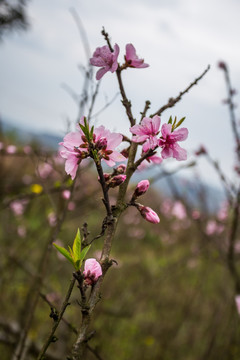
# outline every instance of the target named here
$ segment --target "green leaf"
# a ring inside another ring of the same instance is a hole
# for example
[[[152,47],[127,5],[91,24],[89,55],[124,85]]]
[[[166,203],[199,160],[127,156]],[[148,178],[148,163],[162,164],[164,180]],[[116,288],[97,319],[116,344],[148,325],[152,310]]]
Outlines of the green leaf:
[[[172,117],[171,115],[168,121],[168,124],[172,124]]]
[[[73,258],[72,258],[70,253],[64,248],[54,243],[53,244],[58,251],[64,256],[68,259],[68,261],[72,263],[73,267],[74,265],[74,263]]]
[[[178,123],[176,124],[175,128],[179,127],[184,121],[186,117],[182,117],[184,118],[180,119]]]
[[[79,260],[81,259],[77,260],[74,264],[76,270],[80,270],[81,266],[81,263],[83,263]]]
[[[74,260],[75,262],[80,259],[81,253],[81,238],[79,228],[76,235],[76,236],[74,240],[73,247],[72,246]]]
[[[82,262],[85,258],[91,246],[91,244],[87,246],[81,251],[80,259],[81,261],[82,264]]]
[[[68,247],[69,251],[71,258],[72,256],[73,262],[74,260],[74,255],[71,247],[69,245]]]

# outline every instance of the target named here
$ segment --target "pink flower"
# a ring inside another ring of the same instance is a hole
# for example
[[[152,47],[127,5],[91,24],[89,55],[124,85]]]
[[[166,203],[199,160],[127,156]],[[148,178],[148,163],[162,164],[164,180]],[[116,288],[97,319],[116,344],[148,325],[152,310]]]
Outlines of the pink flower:
[[[135,47],[131,44],[127,44],[126,47],[126,51],[125,60],[127,64],[127,66],[135,68],[145,68],[149,66],[148,64],[144,63],[144,59],[139,59],[136,53]]]
[[[74,179],[76,175],[77,169],[82,160],[90,156],[90,148],[85,136],[79,125],[77,128],[77,132],[73,132],[69,133],[64,137],[64,141],[60,143],[65,149],[60,151],[61,156],[66,159],[65,168],[66,173],[71,175],[72,179]],[[93,135],[92,144],[97,151],[100,159],[105,161],[110,167],[114,166],[117,162],[126,161],[125,157],[114,149],[121,143],[122,139],[122,135],[118,133],[112,133],[103,126],[94,129]],[[83,123],[84,116],[82,117],[79,123]]]
[[[149,186],[150,185],[148,180],[143,180],[141,181],[137,184],[135,191],[134,192],[134,193],[133,197],[135,198],[140,196],[144,194],[148,190]]]
[[[67,174],[71,175],[72,180],[73,179],[75,178],[78,166],[82,160],[82,155],[84,150],[80,150],[79,147],[81,143],[82,145],[82,135],[81,131],[77,132],[72,132],[67,134],[64,138],[63,142],[59,143],[59,144],[64,146],[65,149],[60,151],[60,155],[65,159],[66,159],[65,166],[65,170]]]
[[[167,158],[172,157],[180,161],[181,160],[186,160],[187,158],[187,154],[186,150],[180,147],[177,143],[178,141],[182,141],[186,139],[188,135],[188,129],[184,128],[176,130],[172,132],[172,125],[170,124],[164,124],[161,129],[162,136],[159,140],[159,146],[163,148],[162,152],[161,153],[163,159]]]
[[[150,207],[140,206],[138,208],[143,218],[148,221],[152,223],[156,224],[160,222],[160,220],[158,216]]]
[[[155,149],[155,148],[158,144],[157,134],[159,133],[159,129],[161,121],[160,116],[156,115],[152,118],[150,118],[144,117],[140,125],[135,125],[129,129],[134,134],[135,134],[132,139],[133,142],[142,143],[140,142],[145,142],[145,143],[143,147],[143,151],[146,152],[150,149]]]
[[[100,80],[105,73],[109,71],[113,72],[112,73],[116,71],[118,67],[117,59],[120,51],[119,47],[116,43],[114,46],[114,50],[112,53],[111,51],[107,45],[102,47],[98,47],[95,51],[92,58],[90,60],[90,64],[94,66],[101,67],[98,71],[96,75],[96,80]]]
[[[93,258],[90,258],[85,261],[85,262],[83,274],[84,274],[85,283],[88,285],[91,285],[97,282],[98,278],[102,275],[102,270],[101,266],[97,260]]]

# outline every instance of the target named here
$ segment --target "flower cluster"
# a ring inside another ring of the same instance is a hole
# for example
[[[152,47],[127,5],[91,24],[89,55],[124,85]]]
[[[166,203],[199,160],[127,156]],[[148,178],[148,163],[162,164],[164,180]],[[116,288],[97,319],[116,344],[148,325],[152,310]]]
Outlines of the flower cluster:
[[[171,157],[175,158],[177,160],[187,160],[187,151],[179,146],[178,142],[186,139],[188,135],[188,128],[183,128],[176,130],[182,120],[178,124],[174,125],[170,122],[167,124],[163,124],[160,132],[161,119],[157,114],[153,118],[144,117],[141,124],[132,126],[130,130],[133,135],[132,140],[134,142],[143,144],[142,151],[143,149],[143,154],[148,152],[150,150],[155,150],[159,147],[162,149],[161,152],[162,159],[155,155],[151,156],[146,160],[159,163],[164,159]],[[159,138],[158,136],[161,131],[161,135]]]
[[[113,133],[108,130],[103,126],[98,127],[94,129],[93,126],[90,132],[89,126],[86,122],[86,118],[82,117],[76,132],[71,132],[67,134],[64,138],[63,142],[59,143],[65,148],[60,151],[60,155],[66,160],[65,165],[65,170],[67,174],[71,175],[72,179],[74,179],[76,175],[77,169],[82,160],[88,157],[96,157],[100,160],[104,160],[110,167],[114,166],[116,162],[120,162],[125,160],[125,157],[114,149],[122,142],[122,135],[118,133]],[[84,129],[88,132],[91,136],[87,139]]]
[[[144,63],[144,59],[139,59],[136,53],[135,47],[131,44],[126,45],[125,63],[120,67],[117,61],[120,50],[119,46],[116,43],[112,52],[108,45],[102,47],[98,47],[93,54],[93,56],[90,60],[90,64],[94,66],[100,67],[96,74],[96,80],[100,80],[106,72],[110,71],[111,73],[115,72],[118,68],[122,70],[128,67],[135,68],[145,68],[149,66],[148,64]]]

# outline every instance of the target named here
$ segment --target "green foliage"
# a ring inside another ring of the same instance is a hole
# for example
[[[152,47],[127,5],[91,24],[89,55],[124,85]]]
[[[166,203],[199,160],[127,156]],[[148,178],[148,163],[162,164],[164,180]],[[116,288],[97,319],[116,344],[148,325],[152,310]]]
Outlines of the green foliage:
[[[78,229],[73,243],[73,247],[68,246],[69,250],[68,252],[65,248],[64,248],[54,243],[53,244],[58,251],[74,266],[77,271],[81,269],[82,263],[86,256],[91,246],[91,245],[86,246],[82,251],[81,248],[81,241],[80,230]]]

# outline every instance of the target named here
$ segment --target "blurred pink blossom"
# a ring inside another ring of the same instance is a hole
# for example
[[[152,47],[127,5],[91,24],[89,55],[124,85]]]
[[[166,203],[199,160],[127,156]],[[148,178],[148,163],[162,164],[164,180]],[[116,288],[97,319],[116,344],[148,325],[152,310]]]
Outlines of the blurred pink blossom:
[[[22,225],[19,225],[17,228],[17,232],[19,236],[19,237],[24,238],[26,235],[26,227]]]
[[[62,191],[62,197],[66,200],[70,199],[71,193],[71,191],[67,189],[66,189]]]
[[[136,53],[135,47],[131,44],[127,44],[126,47],[126,51],[125,60],[127,64],[127,66],[135,68],[145,68],[149,66],[148,64],[144,63],[144,59],[139,59]]]
[[[46,179],[51,173],[53,169],[51,165],[47,163],[43,163],[39,165],[38,170],[39,176],[44,179]]]
[[[32,147],[29,145],[25,145],[27,146],[24,146],[23,150],[26,155],[30,154],[32,151]]]
[[[96,80],[100,80],[105,73],[109,71],[113,72],[112,73],[116,71],[118,67],[118,63],[117,60],[119,53],[120,50],[118,45],[116,43],[114,46],[114,50],[112,53],[111,51],[107,45],[102,47],[98,47],[95,51],[92,58],[90,60],[90,64],[94,66],[101,67],[97,72],[96,75]]]
[[[26,201],[22,200],[15,200],[10,203],[10,207],[13,212],[16,216],[21,216],[24,212],[25,209]]]
[[[167,158],[172,157],[179,161],[188,159],[187,158],[187,154],[186,150],[180,147],[177,142],[182,141],[186,139],[188,135],[188,131],[187,128],[183,128],[176,130],[172,132],[172,125],[170,124],[163,124],[162,128],[161,129],[162,136],[159,140],[159,146],[163,148],[161,155],[163,159]]]
[[[71,200],[68,204],[68,210],[71,211],[75,210],[76,206],[74,202],[72,201]]]
[[[240,315],[240,295],[236,295],[235,298],[235,302],[238,314]]]
[[[85,283],[88,285],[91,285],[97,282],[98,278],[102,275],[102,270],[101,266],[97,260],[93,258],[90,258],[85,261],[83,274],[84,274]]]
[[[224,228],[224,226],[220,224],[219,225],[216,221],[212,220],[209,220],[207,223],[205,231],[207,235],[219,234],[223,232]]]
[[[171,209],[172,215],[173,215],[177,218],[181,220],[184,220],[182,219],[186,218],[186,211],[185,207],[180,201],[176,201],[173,205],[172,210]]]
[[[18,148],[14,145],[8,145],[6,149],[6,151],[8,154],[12,154],[16,153],[17,149]]]
[[[192,211],[192,218],[195,220],[199,219],[201,216],[200,211],[195,209],[195,210]]]
[[[48,214],[48,221],[50,226],[53,227],[56,225],[57,221],[57,217],[55,213],[53,212],[52,212]]]

